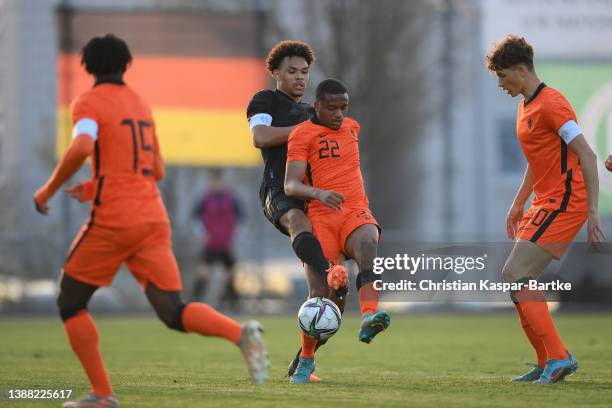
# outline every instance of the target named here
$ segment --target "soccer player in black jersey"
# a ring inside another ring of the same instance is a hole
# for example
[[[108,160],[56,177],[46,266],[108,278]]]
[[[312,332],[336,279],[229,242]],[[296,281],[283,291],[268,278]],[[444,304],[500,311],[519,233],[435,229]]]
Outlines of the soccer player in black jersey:
[[[277,229],[290,237],[295,254],[304,262],[309,290],[309,297],[330,297],[343,311],[344,307],[344,299],[348,286],[348,273],[341,264],[330,267],[329,261],[325,258],[320,243],[312,233],[312,226],[306,215],[303,201],[284,195],[284,185],[288,137],[295,126],[308,119],[313,113],[312,105],[300,101],[308,83],[310,65],[315,61],[315,54],[308,44],[298,41],[282,41],[272,48],[266,60],[267,70],[276,82],[276,90],[263,90],[256,93],[247,107],[247,116],[255,147],[261,150],[265,166],[260,192],[260,197],[264,215]],[[288,376],[293,375],[301,350],[288,368]],[[316,381],[316,377],[312,375],[311,380]],[[320,341],[318,347],[325,342]]]

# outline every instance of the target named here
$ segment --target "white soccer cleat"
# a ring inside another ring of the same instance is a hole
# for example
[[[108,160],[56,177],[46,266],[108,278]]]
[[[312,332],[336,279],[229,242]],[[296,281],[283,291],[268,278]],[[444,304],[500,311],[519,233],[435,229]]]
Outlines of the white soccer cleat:
[[[263,326],[257,321],[251,320],[244,323],[242,326],[241,336],[239,341],[239,345],[248,368],[253,382],[257,385],[263,384],[268,377],[270,365],[268,354],[265,348],[263,337]]]
[[[74,401],[70,401],[63,403],[63,408],[119,408],[119,403],[115,395],[113,394],[102,397],[98,397],[92,393],[86,396],[79,400]]]

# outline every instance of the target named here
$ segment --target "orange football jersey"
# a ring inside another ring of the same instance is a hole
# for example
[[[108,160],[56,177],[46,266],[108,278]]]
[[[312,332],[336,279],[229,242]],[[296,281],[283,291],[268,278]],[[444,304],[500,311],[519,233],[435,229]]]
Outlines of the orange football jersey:
[[[308,163],[309,169],[309,180],[312,186],[320,189],[337,191],[345,196],[346,202],[342,205],[347,207],[368,206],[368,201],[360,168],[360,161],[358,141],[360,128],[358,122],[346,116],[340,129],[334,130],[309,120],[303,122],[295,128],[289,136],[288,147],[288,161],[304,161]],[[331,211],[317,200],[308,204],[308,213]]]
[[[588,210],[586,189],[578,155],[570,149],[559,133],[560,129],[569,121],[577,121],[576,116],[570,104],[562,93],[542,84],[528,102],[524,100],[519,103],[517,118],[517,132],[519,141],[533,175],[533,191],[535,195],[532,202],[533,206],[565,212],[583,212]]]
[[[72,107],[72,121],[74,125],[82,119],[89,119],[95,121],[98,127],[94,153],[91,158],[91,167],[96,189],[95,197],[92,204],[92,218],[95,224],[120,227],[146,223],[168,222],[168,216],[154,177],[154,158],[159,152],[159,146],[155,130],[155,126],[150,108],[131,88],[124,84],[112,83],[101,83],[77,98]]]

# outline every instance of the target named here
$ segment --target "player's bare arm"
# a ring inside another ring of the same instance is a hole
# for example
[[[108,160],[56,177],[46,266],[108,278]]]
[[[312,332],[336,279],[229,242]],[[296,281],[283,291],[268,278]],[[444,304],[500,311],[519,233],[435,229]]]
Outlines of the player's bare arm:
[[[318,189],[307,185],[303,183],[307,167],[307,163],[303,161],[288,161],[287,164],[284,188],[286,194],[306,201],[317,200],[332,210],[340,210],[346,198],[340,193],[335,191]]]
[[[609,155],[606,161],[605,162],[605,166],[608,171],[612,172],[612,155]]]
[[[567,146],[571,149],[579,156],[580,162],[583,172],[587,194],[588,206],[589,211],[587,228],[588,234],[588,242],[595,243],[605,242],[606,238],[604,234],[598,212],[599,184],[597,166],[597,157],[581,133],[571,141]]]
[[[507,235],[509,239],[514,239],[520,222],[523,217],[525,204],[533,190],[533,179],[529,164],[527,164],[523,180],[519,188],[507,215]]]
[[[54,170],[47,182],[37,190],[34,196],[35,209],[42,214],[47,214],[49,209],[46,203],[64,183],[68,180],[79,170],[83,163],[94,151],[94,139],[86,135],[82,135],[73,139],[67,151]]]
[[[253,138],[254,147],[259,148],[268,148],[277,146],[287,144],[289,136],[295,126],[283,127],[277,127],[262,125],[257,125],[252,128],[251,131]]]
[[[64,190],[70,197],[82,203],[93,200],[94,196],[95,184],[92,180],[87,180],[73,186],[67,187]]]
[[[165,177],[165,165],[162,157],[159,148],[157,148],[154,153],[154,177],[157,182]]]

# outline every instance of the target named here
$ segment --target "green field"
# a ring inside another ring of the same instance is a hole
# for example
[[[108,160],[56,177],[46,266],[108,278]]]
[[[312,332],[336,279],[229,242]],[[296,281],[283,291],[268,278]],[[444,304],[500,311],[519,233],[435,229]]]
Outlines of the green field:
[[[390,329],[369,346],[356,341],[358,320],[346,317],[341,331],[318,354],[317,374],[324,380],[320,383],[297,386],[289,384],[285,374],[286,365],[296,350],[298,338],[293,318],[265,318],[266,337],[273,365],[270,382],[259,388],[250,384],[238,350],[225,341],[172,332],[152,318],[97,318],[102,348],[115,390],[123,407],[316,407],[325,406],[500,407],[532,406],[545,407],[612,407],[612,315],[562,315],[557,318],[558,326],[567,343],[580,362],[581,369],[563,383],[546,386],[510,383],[509,378],[526,370],[522,363],[534,360],[516,318],[512,314],[478,315],[436,315],[394,316]],[[40,389],[45,388],[74,388],[79,396],[88,390],[88,385],[67,343],[59,319],[2,319],[0,323],[0,388]],[[0,401],[0,407],[61,406],[59,402],[13,402]]]

